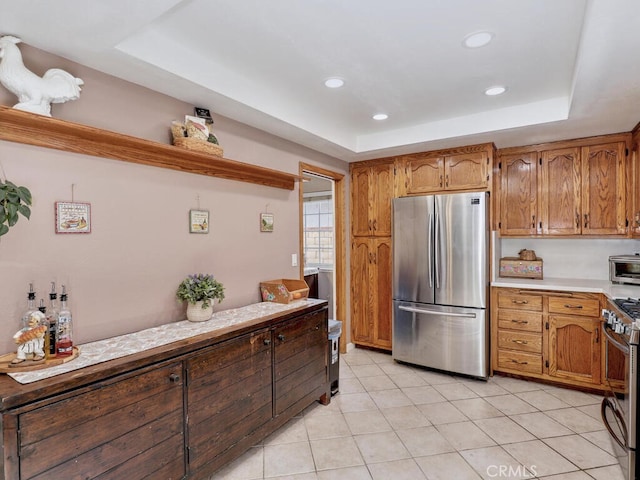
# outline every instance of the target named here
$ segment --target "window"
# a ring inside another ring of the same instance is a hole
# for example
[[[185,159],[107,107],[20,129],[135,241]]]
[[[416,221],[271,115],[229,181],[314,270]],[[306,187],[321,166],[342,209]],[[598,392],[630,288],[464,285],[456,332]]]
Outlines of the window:
[[[334,263],[334,222],[333,201],[331,196],[322,195],[324,196],[314,196],[304,199],[303,212],[304,248],[305,262],[305,266],[326,267],[332,267]]]

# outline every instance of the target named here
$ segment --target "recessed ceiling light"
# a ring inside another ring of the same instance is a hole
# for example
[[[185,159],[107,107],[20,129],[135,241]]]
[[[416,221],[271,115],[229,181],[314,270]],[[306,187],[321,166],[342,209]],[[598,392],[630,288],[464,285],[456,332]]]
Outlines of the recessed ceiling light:
[[[478,48],[486,45],[491,42],[494,36],[493,32],[483,31],[481,32],[477,32],[467,35],[463,40],[463,45],[468,48]]]
[[[329,88],[339,88],[343,86],[345,81],[340,78],[334,77],[328,79],[324,82],[325,86]]]
[[[487,88],[484,93],[488,96],[493,96],[500,95],[506,92],[507,88],[503,86],[495,86],[493,87]]]
[[[372,116],[373,119],[378,121],[385,120],[388,118],[388,115],[384,113],[378,113]]]

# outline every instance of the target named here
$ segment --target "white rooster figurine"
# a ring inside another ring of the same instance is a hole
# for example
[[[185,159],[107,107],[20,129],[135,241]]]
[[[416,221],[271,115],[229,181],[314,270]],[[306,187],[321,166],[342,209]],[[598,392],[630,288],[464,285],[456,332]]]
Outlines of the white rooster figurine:
[[[21,53],[17,45],[21,40],[13,36],[7,36],[0,37],[0,83],[18,97],[19,102],[13,108],[47,116],[51,116],[51,103],[62,103],[79,98],[81,87],[85,82],[60,69],[49,69],[41,78],[24,66]]]

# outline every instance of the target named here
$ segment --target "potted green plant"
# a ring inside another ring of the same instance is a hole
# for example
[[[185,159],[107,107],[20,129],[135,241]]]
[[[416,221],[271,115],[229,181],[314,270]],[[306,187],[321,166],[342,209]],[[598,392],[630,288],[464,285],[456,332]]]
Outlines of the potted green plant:
[[[32,203],[32,197],[30,192],[25,186],[18,186],[11,182],[5,179],[4,182],[0,177],[0,237],[8,232],[10,227],[13,227],[19,219],[19,214],[28,219],[30,218],[31,211],[29,207]]]
[[[191,321],[204,321],[211,318],[213,311],[213,303],[216,299],[220,303],[225,297],[223,284],[216,280],[213,275],[197,273],[197,274],[189,275],[180,283],[176,293],[177,299],[188,302],[187,309],[187,319]]]

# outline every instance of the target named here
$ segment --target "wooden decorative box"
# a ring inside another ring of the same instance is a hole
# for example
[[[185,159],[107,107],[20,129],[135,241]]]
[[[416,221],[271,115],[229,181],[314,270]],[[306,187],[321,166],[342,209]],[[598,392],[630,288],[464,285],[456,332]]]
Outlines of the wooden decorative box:
[[[517,257],[505,257],[500,259],[499,264],[499,276],[502,277],[527,278],[536,279],[543,279],[543,261],[540,257],[533,260],[523,260]]]
[[[295,300],[306,298],[308,298],[309,288],[307,284],[304,280],[294,279],[277,279],[261,282],[260,285],[261,296],[263,301],[273,302],[287,304]]]

